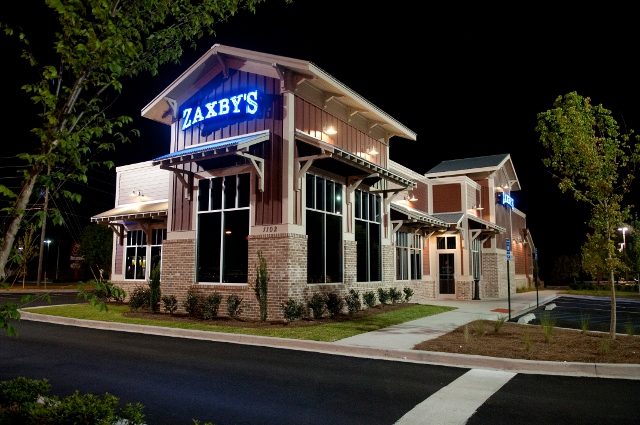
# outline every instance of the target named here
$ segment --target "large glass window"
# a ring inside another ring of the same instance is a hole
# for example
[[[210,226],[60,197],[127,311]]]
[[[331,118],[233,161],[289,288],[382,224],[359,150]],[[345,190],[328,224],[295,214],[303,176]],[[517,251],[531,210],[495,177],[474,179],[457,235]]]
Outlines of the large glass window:
[[[417,280],[422,278],[422,240],[421,236],[407,233],[408,232],[397,232],[395,236],[396,254],[396,280],[409,280],[407,279]]]
[[[355,237],[357,244],[357,280],[361,282],[381,280],[382,257],[381,242],[381,217],[382,213],[381,200],[380,196],[359,190],[355,190]]]
[[[343,193],[343,185],[312,174],[306,174],[306,230],[308,246],[307,269],[308,283],[329,283],[342,281],[343,257],[342,217]]]
[[[247,283],[248,269],[248,239],[250,219],[249,201],[250,197],[250,173],[234,175],[199,181],[198,198],[197,277],[198,282],[227,283]]]
[[[127,232],[126,264],[125,265],[125,279],[131,279],[142,280],[147,279],[147,260],[149,253],[151,260],[151,268],[155,267],[156,264],[160,264],[161,260],[161,255],[162,243],[166,238],[166,229],[151,229],[151,240],[148,242],[147,234],[142,230],[132,230]],[[149,247],[150,253],[147,252]]]

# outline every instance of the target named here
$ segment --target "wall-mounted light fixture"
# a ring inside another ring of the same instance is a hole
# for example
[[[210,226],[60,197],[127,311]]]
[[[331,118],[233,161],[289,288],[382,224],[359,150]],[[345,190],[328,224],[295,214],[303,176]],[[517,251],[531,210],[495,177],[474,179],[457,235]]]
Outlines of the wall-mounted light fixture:
[[[367,148],[366,153],[369,155],[374,156],[378,154],[378,151],[374,148],[376,147],[372,147],[371,149]]]
[[[418,200],[412,192],[410,195],[406,195],[404,199],[407,201],[412,202],[414,202]]]
[[[141,190],[139,189],[133,189],[132,193],[130,195],[131,197],[135,197],[137,196],[139,197],[144,196]]]
[[[328,135],[333,135],[337,134],[337,130],[335,128],[332,124],[326,123],[323,127],[322,132]]]

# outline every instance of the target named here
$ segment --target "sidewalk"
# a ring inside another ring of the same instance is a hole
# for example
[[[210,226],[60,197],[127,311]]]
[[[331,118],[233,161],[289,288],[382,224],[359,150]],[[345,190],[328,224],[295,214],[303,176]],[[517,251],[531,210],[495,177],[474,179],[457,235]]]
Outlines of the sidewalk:
[[[611,378],[640,380],[640,365],[566,362],[534,361],[416,350],[411,349],[415,344],[438,336],[479,318],[494,319],[498,316],[507,314],[508,300],[504,298],[489,300],[424,300],[424,304],[452,306],[458,309],[334,342],[322,342],[281,338],[158,327],[66,318],[22,312],[22,320],[27,320],[113,331],[138,333],[267,347],[376,359],[392,360],[453,367],[505,370],[519,373]],[[511,295],[512,318],[536,307],[536,292]],[[558,291],[546,290],[539,292],[539,305],[555,298]]]
[[[505,298],[485,300],[458,300],[450,299],[424,300],[423,304],[457,307],[455,310],[419,319],[379,330],[358,335],[341,340],[334,343],[343,345],[389,349],[400,349],[411,350],[417,343],[436,338],[470,322],[480,319],[493,320],[508,313],[509,299]],[[510,299],[512,314],[512,318],[536,307],[536,291],[512,294]],[[540,305],[555,298],[559,290],[545,290],[539,292],[539,301]]]

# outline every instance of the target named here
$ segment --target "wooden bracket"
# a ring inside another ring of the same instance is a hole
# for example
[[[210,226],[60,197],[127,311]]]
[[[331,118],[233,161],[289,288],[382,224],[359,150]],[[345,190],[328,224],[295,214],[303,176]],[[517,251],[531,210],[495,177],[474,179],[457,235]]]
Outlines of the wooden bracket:
[[[302,157],[299,157],[295,159],[298,164],[300,168],[296,172],[294,184],[294,190],[298,191],[301,189],[300,184],[301,179],[311,166],[315,160],[328,158],[332,157],[332,153],[327,152],[322,148],[321,154]],[[300,164],[305,161],[304,165]]]
[[[243,151],[237,151],[236,155],[249,159],[252,166],[254,170],[258,176],[259,186],[259,191],[264,193],[264,159],[247,153]]]
[[[227,61],[224,60],[220,54],[217,54],[216,56],[219,62],[223,69],[223,75],[226,80],[229,76],[229,70],[228,66]]]
[[[178,179],[182,185],[184,189],[184,196],[186,200],[191,200],[191,195],[193,184],[194,177],[194,173],[190,171],[171,167],[165,165],[161,165],[160,168],[173,172]],[[186,180],[183,175],[186,175]]]
[[[119,223],[108,223],[108,225],[112,230],[118,237],[118,244],[122,246],[123,245],[124,233],[124,225]]]

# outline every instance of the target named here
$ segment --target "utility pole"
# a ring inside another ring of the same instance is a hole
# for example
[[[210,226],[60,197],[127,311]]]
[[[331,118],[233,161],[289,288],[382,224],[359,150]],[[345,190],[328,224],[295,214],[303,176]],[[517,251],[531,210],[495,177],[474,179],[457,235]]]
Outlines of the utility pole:
[[[37,288],[41,286],[42,277],[43,261],[43,254],[45,235],[46,231],[47,215],[48,208],[49,190],[48,186],[45,187],[43,210],[43,218],[42,229],[40,237],[39,256],[38,264],[37,283],[36,282]],[[50,164],[47,170],[47,178],[50,174]]]

